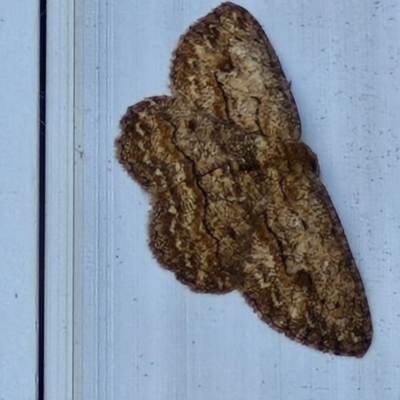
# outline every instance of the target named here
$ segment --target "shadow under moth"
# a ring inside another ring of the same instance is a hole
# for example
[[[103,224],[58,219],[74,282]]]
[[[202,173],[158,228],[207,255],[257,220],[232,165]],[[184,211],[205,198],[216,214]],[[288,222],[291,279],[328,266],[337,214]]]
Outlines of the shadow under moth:
[[[237,289],[264,322],[274,329],[299,342],[325,352],[341,355],[362,357],[369,347],[372,336],[370,313],[362,282],[339,219],[325,188],[319,179],[318,159],[309,147],[300,141],[300,120],[289,86],[274,50],[258,22],[245,9],[227,1],[192,25],[180,39],[172,59],[170,76],[172,96],[150,97],[128,108],[120,123],[121,133],[116,140],[117,158],[133,179],[152,196],[152,209],[149,227],[150,248],[160,264],[175,274],[178,280],[196,292],[222,294]]]

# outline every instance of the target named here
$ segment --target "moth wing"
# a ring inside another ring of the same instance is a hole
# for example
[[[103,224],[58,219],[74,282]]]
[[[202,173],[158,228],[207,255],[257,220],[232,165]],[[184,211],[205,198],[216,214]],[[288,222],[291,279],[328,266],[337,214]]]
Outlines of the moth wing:
[[[296,106],[276,53],[259,24],[247,10],[231,3],[224,3],[190,27],[188,31],[181,37],[173,56],[170,76],[172,90],[183,94],[189,98],[199,107],[205,109],[219,118],[232,121],[247,131],[254,132],[261,130],[265,136],[275,135],[284,138],[298,139],[300,135],[300,122]]]
[[[271,177],[268,186],[270,200],[265,213],[253,235],[252,246],[245,258],[243,270],[244,274],[242,293],[262,319],[275,329],[284,333],[294,340],[326,352],[360,357],[364,355],[370,344],[372,336],[372,327],[369,308],[363,285],[339,219],[326,190],[312,169],[312,162],[309,157],[310,150],[303,144],[297,143],[289,146],[287,157],[292,160],[291,171],[283,176]]]
[[[150,235],[150,246],[155,256],[163,267],[174,272],[180,282],[187,285],[196,292],[211,293],[226,293],[236,288],[237,284],[237,276],[222,263],[218,256],[218,242],[209,232],[205,224],[204,217],[206,202],[202,192],[194,181],[182,183],[156,197],[153,208],[149,229]]]
[[[116,155],[119,161],[133,179],[137,181],[145,190],[153,194],[166,190],[186,180],[192,179],[192,165],[176,147],[173,142],[173,138],[176,128],[171,122],[170,114],[173,114],[175,99],[167,96],[159,96],[146,99],[128,108],[120,123],[121,133],[115,141]]]
[[[121,121],[121,134],[116,140],[117,158],[132,177],[141,184],[143,188],[153,195],[153,208],[149,228],[150,246],[158,261],[167,269],[173,271],[179,280],[197,292],[226,293],[235,288],[237,279],[234,274],[218,257],[218,241],[207,231],[206,220],[206,196],[194,176],[200,174],[206,177],[208,170],[217,171],[219,164],[225,164],[224,154],[209,136],[219,129],[209,114],[194,114],[187,107],[187,102],[184,98],[161,96],[146,99],[129,108]]]

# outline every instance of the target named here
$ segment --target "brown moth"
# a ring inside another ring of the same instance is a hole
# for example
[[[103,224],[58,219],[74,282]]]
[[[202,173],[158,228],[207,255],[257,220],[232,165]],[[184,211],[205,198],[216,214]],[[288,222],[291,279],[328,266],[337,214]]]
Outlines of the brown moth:
[[[174,272],[178,280],[196,292],[220,294],[238,290],[261,318],[274,329],[299,342],[325,352],[341,355],[362,357],[369,347],[372,336],[370,313],[362,282],[339,219],[325,188],[319,179],[318,157],[300,140],[300,121],[294,100],[276,54],[260,25],[245,9],[228,2],[221,5],[193,25],[180,39],[173,56],[170,75],[172,96],[151,97],[129,107],[120,124],[122,133],[116,140],[117,158],[128,172],[152,197],[152,210],[149,229],[150,248],[161,265]]]

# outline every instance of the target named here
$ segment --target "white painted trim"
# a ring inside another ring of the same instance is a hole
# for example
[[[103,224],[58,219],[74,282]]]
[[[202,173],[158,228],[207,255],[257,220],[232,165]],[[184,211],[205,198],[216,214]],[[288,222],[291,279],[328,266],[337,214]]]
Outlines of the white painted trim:
[[[113,65],[115,55],[113,51],[114,9],[118,5],[113,1],[88,1],[76,2],[75,17],[76,28],[75,39],[75,148],[80,153],[75,155],[74,184],[74,376],[74,399],[113,399],[113,376],[114,362],[112,357],[114,290],[113,277],[114,271],[113,267],[114,214],[113,203],[114,189],[112,184],[113,144],[112,138],[117,130],[117,123],[111,111],[113,106]]]
[[[67,0],[47,3],[47,84],[46,171],[46,268],[45,291],[45,397],[49,399],[67,400],[72,399],[73,383],[73,319],[74,225],[74,158],[79,156],[79,150],[74,148],[74,41],[75,29],[74,2]]]

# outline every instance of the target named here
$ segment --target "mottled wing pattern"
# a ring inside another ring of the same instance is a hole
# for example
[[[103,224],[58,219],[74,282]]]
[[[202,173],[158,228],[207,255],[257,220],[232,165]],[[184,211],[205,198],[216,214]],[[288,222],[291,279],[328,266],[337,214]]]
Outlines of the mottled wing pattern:
[[[191,27],[182,37],[174,54],[171,69],[171,84],[173,95],[149,98],[129,108],[121,122],[121,134],[116,141],[118,159],[130,174],[152,197],[152,212],[149,228],[150,246],[159,263],[173,272],[179,280],[196,292],[225,293],[235,289],[241,292],[263,321],[294,340],[326,352],[360,357],[367,351],[373,335],[368,305],[361,279],[355,264],[341,224],[325,188],[320,181],[317,157],[306,145],[298,141],[300,134],[300,123],[295,103],[275,52],[257,21],[244,9],[231,3],[224,3]]]
[[[158,261],[166,268],[173,271],[181,282],[188,285],[197,292],[224,293],[233,289],[237,274],[231,274],[221,263],[217,256],[218,251],[216,238],[210,235],[204,222],[205,218],[206,194],[197,183],[195,176],[214,170],[224,163],[222,156],[218,157],[218,147],[207,136],[216,132],[209,118],[198,113],[193,115],[193,111],[186,107],[187,103],[184,99],[160,96],[147,99],[129,108],[121,122],[122,133],[116,141],[117,157],[133,178],[140,183],[145,190],[153,194],[153,208],[149,229],[150,245]],[[187,135],[194,130],[198,130],[196,135]],[[184,149],[191,149],[190,154],[185,154]],[[206,156],[211,152],[215,155],[211,158]]]
[[[282,70],[278,57],[258,22],[244,9],[232,3],[225,3],[197,22],[182,36],[174,53],[171,68],[171,90],[184,94],[202,108],[207,109],[221,119],[229,119],[247,130],[252,132],[260,130],[266,135],[276,135],[286,139],[298,139],[300,135],[300,122],[296,106],[287,81]]]
[[[343,355],[362,356],[368,348],[372,337],[372,328],[368,305],[361,279],[355,264],[341,224],[327,193],[315,172],[315,157],[303,143],[290,143],[286,144],[286,159],[291,161],[286,165],[272,167],[267,171],[268,181],[266,189],[270,201],[252,239],[252,248],[245,256],[243,286],[241,290],[245,297],[262,319],[275,329],[300,342],[321,350]]]

